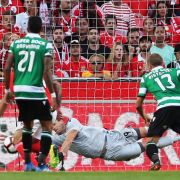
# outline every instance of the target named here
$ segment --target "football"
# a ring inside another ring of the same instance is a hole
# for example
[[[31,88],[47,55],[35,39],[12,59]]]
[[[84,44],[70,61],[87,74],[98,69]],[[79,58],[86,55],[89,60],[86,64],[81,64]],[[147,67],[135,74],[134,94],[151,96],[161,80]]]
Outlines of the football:
[[[5,138],[4,143],[4,147],[7,151],[9,153],[13,154],[17,152],[13,143],[13,137],[11,136],[9,136]]]

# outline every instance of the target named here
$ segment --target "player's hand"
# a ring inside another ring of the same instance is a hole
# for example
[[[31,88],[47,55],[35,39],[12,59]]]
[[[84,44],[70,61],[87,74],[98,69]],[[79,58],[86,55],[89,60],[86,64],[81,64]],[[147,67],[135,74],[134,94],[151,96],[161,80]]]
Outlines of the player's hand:
[[[150,115],[146,114],[144,116],[145,123],[148,127],[152,118]]]
[[[64,156],[62,152],[60,152],[58,153],[59,159],[59,161],[63,161],[64,160]]]
[[[58,104],[55,96],[55,98],[54,98],[53,96],[52,101],[52,111],[54,111],[58,108]]]
[[[14,97],[14,93],[12,92],[7,92],[5,95],[5,99],[6,103],[12,103],[12,101]]]

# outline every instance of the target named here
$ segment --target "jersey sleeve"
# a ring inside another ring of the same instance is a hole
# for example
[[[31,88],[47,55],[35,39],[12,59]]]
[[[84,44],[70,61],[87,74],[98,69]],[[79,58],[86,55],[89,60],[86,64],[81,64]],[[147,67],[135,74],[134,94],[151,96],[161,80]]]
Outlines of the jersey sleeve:
[[[147,87],[146,89],[145,80],[143,76],[141,79],[140,86],[138,94],[138,97],[145,97],[147,92]]]
[[[80,129],[81,131],[82,125],[77,119],[73,118],[69,120],[67,124],[66,134],[67,134],[71,131],[73,130],[77,130],[79,133]]]
[[[45,55],[43,56],[52,56],[53,58],[53,48],[52,43],[50,43],[48,42],[46,46]]]
[[[180,81],[180,69],[178,69],[177,72],[177,76]]]
[[[14,54],[14,42],[10,45],[9,52],[10,53]]]

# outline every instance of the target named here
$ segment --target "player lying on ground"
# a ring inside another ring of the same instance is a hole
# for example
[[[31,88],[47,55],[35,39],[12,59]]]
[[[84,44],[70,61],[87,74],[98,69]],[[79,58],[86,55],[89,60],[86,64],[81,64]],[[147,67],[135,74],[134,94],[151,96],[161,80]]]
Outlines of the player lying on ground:
[[[66,125],[64,121],[56,121],[55,126],[54,124],[53,130],[57,133],[52,137],[52,141],[56,147],[62,146],[61,147],[60,157],[63,157],[67,155],[68,149],[80,155],[82,155],[88,158],[102,158],[106,160],[121,161],[126,161],[138,157],[141,153],[145,151],[145,146],[142,142],[138,142],[138,140],[147,136],[148,127],[136,128],[126,128],[119,130],[107,130],[103,128],[99,128],[90,126],[85,126],[80,123],[76,118],[71,118]],[[173,142],[180,140],[180,135],[175,137],[163,137],[159,140],[157,145],[160,148],[173,144]]]
[[[141,80],[139,93],[138,94],[136,105],[137,110],[146,123],[150,123],[147,135],[149,137],[146,149],[146,153],[149,158],[153,163],[151,170],[160,170],[161,166],[160,160],[158,154],[158,149],[157,144],[159,139],[168,128],[169,128],[176,132],[176,133],[180,133],[180,69],[171,69],[163,68],[163,60],[161,56],[157,54],[152,54],[147,61],[148,66],[151,71],[143,76]],[[157,109],[152,119],[146,114],[143,108],[143,103],[147,93],[148,92],[152,93],[157,101]]]

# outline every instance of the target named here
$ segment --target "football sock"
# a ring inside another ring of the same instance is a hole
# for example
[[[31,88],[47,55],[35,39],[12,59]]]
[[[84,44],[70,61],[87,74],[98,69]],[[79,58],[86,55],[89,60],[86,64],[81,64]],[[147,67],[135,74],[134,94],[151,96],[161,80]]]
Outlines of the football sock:
[[[29,129],[23,128],[22,133],[22,140],[23,144],[24,156],[25,163],[27,163],[31,162],[31,155],[32,139],[32,129]]]
[[[180,136],[175,136],[177,137],[161,137],[158,142],[157,145],[158,148],[162,148],[173,144],[175,142],[179,140],[180,140]]]
[[[43,131],[41,134],[40,149],[40,154],[38,160],[38,165],[41,165],[46,163],[46,158],[49,152],[52,141],[52,139],[51,132],[47,131]]]
[[[150,160],[154,163],[158,162],[159,160],[160,162],[158,154],[158,149],[155,143],[151,142],[149,142],[148,144],[147,142],[146,149],[146,153]]]
[[[161,137],[158,142],[157,145],[158,148],[162,148],[173,144],[173,139],[170,137]]]

